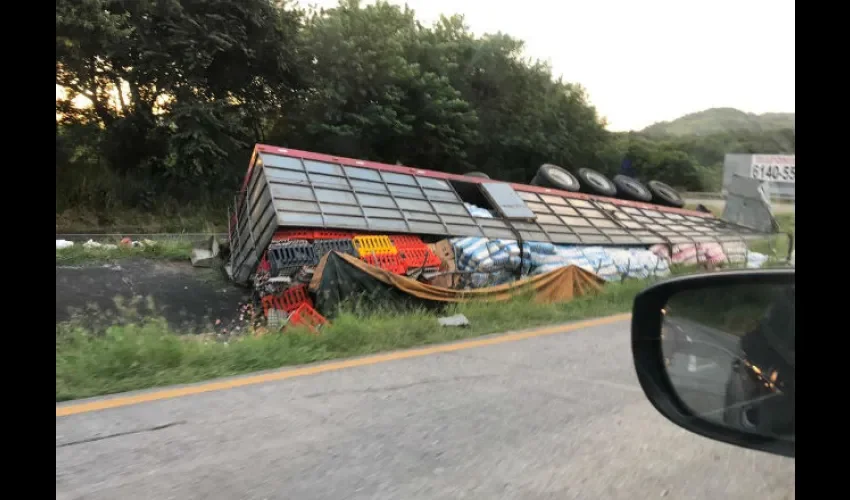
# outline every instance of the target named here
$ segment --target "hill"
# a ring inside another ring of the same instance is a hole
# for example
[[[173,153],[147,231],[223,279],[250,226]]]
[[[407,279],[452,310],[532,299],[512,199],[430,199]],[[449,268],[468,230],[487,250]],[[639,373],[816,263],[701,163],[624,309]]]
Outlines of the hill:
[[[664,136],[707,135],[717,133],[743,130],[755,132],[795,128],[795,113],[772,113],[758,114],[748,113],[732,108],[714,108],[689,114],[672,121],[655,123],[642,130],[644,134],[657,137]]]

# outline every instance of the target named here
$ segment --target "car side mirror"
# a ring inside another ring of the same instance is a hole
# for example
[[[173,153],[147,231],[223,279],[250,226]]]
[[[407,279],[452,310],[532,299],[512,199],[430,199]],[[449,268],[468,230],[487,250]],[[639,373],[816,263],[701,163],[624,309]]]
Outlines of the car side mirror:
[[[795,275],[793,269],[718,272],[670,279],[647,288],[634,299],[631,339],[634,362],[639,382],[646,396],[659,412],[674,423],[690,431],[712,439],[743,447],[790,457],[795,456]]]

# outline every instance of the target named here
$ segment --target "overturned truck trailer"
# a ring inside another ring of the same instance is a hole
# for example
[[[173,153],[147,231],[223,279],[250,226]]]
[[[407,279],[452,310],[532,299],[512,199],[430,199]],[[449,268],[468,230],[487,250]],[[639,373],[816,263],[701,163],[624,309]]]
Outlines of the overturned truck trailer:
[[[741,241],[766,236],[756,230],[726,222],[707,213],[548,188],[367,161],[264,145],[256,145],[242,187],[235,200],[229,230],[231,254],[228,272],[235,282],[247,284],[277,230],[301,228],[354,231],[369,234],[413,234],[433,239],[467,236],[572,245],[641,246]],[[469,208],[470,204],[490,211],[491,218]]]

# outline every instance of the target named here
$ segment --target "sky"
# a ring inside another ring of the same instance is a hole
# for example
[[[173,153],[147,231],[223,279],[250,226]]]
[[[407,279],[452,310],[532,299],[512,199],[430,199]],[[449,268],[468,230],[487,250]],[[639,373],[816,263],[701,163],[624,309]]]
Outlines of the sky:
[[[658,121],[672,120],[686,114],[714,107],[730,107],[753,113],[778,112],[795,112],[795,2],[790,0],[458,0],[389,0],[392,4],[408,5],[415,10],[420,21],[430,23],[438,19],[440,14],[462,14],[471,30],[477,34],[500,31],[526,41],[526,55],[549,62],[555,75],[586,87],[591,102],[608,122],[608,129],[616,131],[640,129]],[[337,0],[301,0],[301,5],[333,7]],[[363,4],[372,4],[375,0],[364,0]]]

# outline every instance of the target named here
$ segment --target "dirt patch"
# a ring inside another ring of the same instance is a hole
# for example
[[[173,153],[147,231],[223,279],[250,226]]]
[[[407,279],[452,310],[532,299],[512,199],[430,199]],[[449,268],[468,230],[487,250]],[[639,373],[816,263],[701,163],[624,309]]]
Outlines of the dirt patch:
[[[163,316],[174,329],[187,332],[208,332],[234,328],[243,324],[244,306],[250,302],[250,291],[232,285],[220,270],[193,268],[189,262],[169,262],[134,259],[114,263],[56,267],[56,323],[74,318],[93,328],[130,320],[139,316]]]

